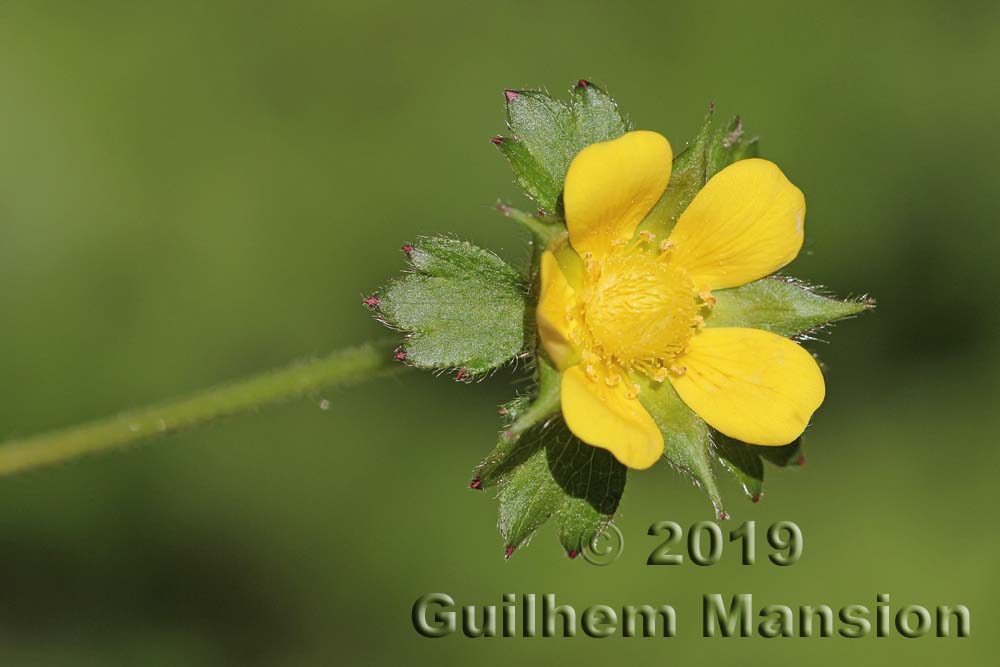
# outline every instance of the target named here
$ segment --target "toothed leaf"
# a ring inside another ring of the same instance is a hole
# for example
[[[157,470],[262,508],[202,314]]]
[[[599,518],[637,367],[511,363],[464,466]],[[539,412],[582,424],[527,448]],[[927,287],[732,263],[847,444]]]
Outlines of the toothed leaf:
[[[516,549],[528,544],[535,532],[552,516],[559,524],[559,538],[566,552],[579,551],[589,543],[607,526],[617,509],[625,484],[627,471],[608,451],[585,444],[570,433],[562,419],[546,427],[537,429],[522,440],[527,455],[524,461],[503,478],[498,496],[500,504],[498,526],[506,545]]]
[[[538,428],[560,411],[560,374],[546,361],[542,358],[538,362],[538,370],[536,395],[533,400],[525,396],[515,398],[502,407],[510,425],[501,432],[498,443],[492,452],[477,468],[474,475],[474,488],[487,489],[499,482],[527,460],[536,449],[542,433]]]
[[[446,238],[426,238],[413,244],[409,257],[415,271],[392,281],[378,295],[377,314],[389,325],[408,333],[403,346],[406,362],[422,368],[439,369],[459,368],[471,374],[482,373],[503,365],[524,350],[524,323],[527,289],[518,272],[492,253],[469,243]]]
[[[714,292],[717,302],[706,318],[706,327],[740,327],[761,329],[789,337],[804,333],[834,321],[857,315],[872,307],[870,303],[861,301],[842,301],[822,296],[803,284],[779,278],[766,278],[743,286]]]
[[[571,100],[567,103],[537,91],[507,91],[507,118],[511,136],[502,139],[498,145],[509,161],[517,181],[542,208],[552,211],[561,210],[560,199],[567,170],[572,158],[587,145],[616,138],[629,130],[628,124],[621,115],[614,100],[602,90],[593,84],[581,82],[573,90]]]
[[[717,514],[723,513],[723,503],[711,466],[711,441],[707,424],[691,410],[680,398],[668,381],[657,384],[646,381],[638,398],[662,431],[665,444],[664,456],[671,465],[692,479],[698,487],[704,490],[715,508]]]

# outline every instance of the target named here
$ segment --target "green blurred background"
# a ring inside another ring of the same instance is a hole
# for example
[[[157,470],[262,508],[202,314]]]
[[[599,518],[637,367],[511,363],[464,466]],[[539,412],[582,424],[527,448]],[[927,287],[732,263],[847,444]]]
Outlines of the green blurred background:
[[[1000,9],[996,2],[814,3],[386,2],[3,2],[0,14],[0,437],[13,437],[93,418],[378,335],[359,299],[403,266],[398,246],[421,233],[453,233],[523,262],[524,237],[490,208],[497,196],[521,202],[506,165],[487,139],[503,129],[503,87],[544,87],[560,92],[582,76],[606,85],[640,128],[660,130],[679,147],[693,134],[710,100],[725,114],[738,113],[808,199],[807,247],[789,272],[845,295],[874,294],[879,312],[838,326],[816,345],[828,366],[828,398],[809,433],[806,467],[770,474],[763,502],[754,506],[726,482],[732,521],[794,519],[805,533],[806,555],[795,567],[739,567],[734,550],[716,567],[647,568],[647,525],[665,518],[686,525],[712,516],[703,496],[666,467],[631,477],[618,519],[627,544],[620,561],[604,569],[565,558],[550,528],[505,563],[492,498],[466,489],[472,468],[493,445],[496,406],[513,393],[511,375],[468,386],[416,373],[327,395],[329,411],[310,401],[231,421],[137,450],[0,481],[0,662],[5,665],[540,664],[670,661],[674,664],[995,664],[999,549],[993,489],[1000,460],[995,393],[1000,375],[997,213]],[[503,592],[549,592],[574,605],[672,603],[680,614],[678,639],[477,640],[419,638],[409,622],[414,599],[439,590],[463,604],[498,604]],[[971,639],[700,639],[700,599],[708,593],[754,592],[755,604],[866,604],[888,591],[896,605],[963,603],[973,610]]]

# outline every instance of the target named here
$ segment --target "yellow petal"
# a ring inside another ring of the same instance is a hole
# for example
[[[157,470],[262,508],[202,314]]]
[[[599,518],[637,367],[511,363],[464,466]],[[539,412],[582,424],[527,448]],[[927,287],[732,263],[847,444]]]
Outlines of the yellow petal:
[[[746,159],[734,163],[712,177],[680,217],[670,237],[675,244],[674,257],[676,262],[688,270],[700,290],[720,289],[742,285],[771,274],[790,262],[796,257],[803,243],[803,230],[806,208],[803,193],[790,182],[775,164],[762,159]]]
[[[790,340],[762,330],[738,328],[708,328],[694,336],[690,342],[688,352],[675,362],[687,369],[681,376],[671,376],[671,382],[684,402],[710,425],[726,435],[756,445],[785,445],[795,440],[804,430],[814,412],[823,401],[825,394],[824,379],[816,362],[808,352]]]
[[[596,381],[589,379],[580,364],[564,371],[561,387],[562,410],[566,423],[574,434],[588,444],[608,450],[623,464],[630,468],[644,469],[653,465],[663,455],[664,443],[662,433],[649,414],[637,399],[625,397],[627,383],[621,382],[610,388],[601,378]]]
[[[570,164],[565,181],[564,206],[571,245],[581,256],[590,251],[597,260],[609,253],[613,241],[627,241],[632,238],[636,228],[664,192],[671,173],[672,153],[669,143],[661,134],[648,131],[634,131],[614,140],[593,144],[580,151]]]
[[[570,324],[567,315],[576,297],[574,291],[567,281],[552,251],[545,251],[541,259],[541,291],[536,314],[539,334],[543,347],[560,371],[578,362],[578,354],[571,343],[570,334]]]

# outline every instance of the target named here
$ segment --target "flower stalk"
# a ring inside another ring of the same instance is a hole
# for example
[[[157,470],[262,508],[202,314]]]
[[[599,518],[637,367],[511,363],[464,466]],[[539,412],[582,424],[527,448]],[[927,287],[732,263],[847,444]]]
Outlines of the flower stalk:
[[[387,375],[404,367],[393,361],[393,343],[379,341],[340,350],[323,357],[295,363],[285,368],[262,373],[197,392],[192,395],[61,430],[6,442],[0,446],[0,477],[66,462],[88,455],[120,449],[152,439],[204,425],[222,418],[251,412],[267,406],[309,396],[325,389],[346,386]]]

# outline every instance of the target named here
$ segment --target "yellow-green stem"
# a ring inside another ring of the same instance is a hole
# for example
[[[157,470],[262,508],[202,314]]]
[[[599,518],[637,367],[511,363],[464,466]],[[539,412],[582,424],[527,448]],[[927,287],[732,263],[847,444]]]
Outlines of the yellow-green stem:
[[[352,384],[384,375],[403,366],[393,362],[392,345],[385,343],[368,343],[338,351],[323,357],[296,363],[283,369],[267,372],[198,392],[193,395],[84,424],[0,444],[0,477],[67,461],[90,454],[119,449],[153,438],[200,426],[220,418],[252,411],[262,407],[313,394],[325,388]]]

